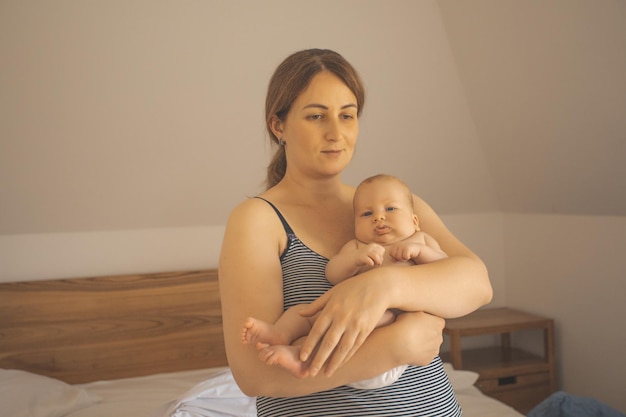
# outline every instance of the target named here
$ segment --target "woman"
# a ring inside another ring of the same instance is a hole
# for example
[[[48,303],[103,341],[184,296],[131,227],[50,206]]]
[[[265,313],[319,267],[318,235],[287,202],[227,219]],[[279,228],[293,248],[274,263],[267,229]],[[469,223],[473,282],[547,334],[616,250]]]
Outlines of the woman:
[[[355,188],[342,183],[340,176],[352,158],[358,135],[358,119],[364,106],[364,89],[357,73],[343,57],[330,50],[304,50],[291,55],[280,64],[270,81],[266,103],[266,119],[269,136],[278,148],[268,169],[267,190],[257,198],[248,199],[233,210],[226,228],[219,267],[225,341],[229,364],[239,386],[247,395],[256,396],[259,416],[338,415],[371,416],[460,415],[460,410],[437,355],[442,340],[443,318],[465,315],[491,300],[491,288],[485,267],[481,260],[452,235],[434,212],[423,200],[414,195],[416,211],[421,219],[421,229],[435,238],[449,258],[435,263],[405,267],[380,267],[332,287],[323,274],[326,264],[354,234],[352,201]],[[306,314],[321,312],[301,349],[304,378],[297,378],[278,367],[269,366],[258,359],[255,347],[241,343],[240,329],[249,316],[273,323],[290,305],[311,302]],[[398,381],[387,387],[374,390],[359,390],[345,385],[373,377],[397,366],[408,363],[421,366],[410,366]],[[384,312],[392,307],[404,311],[392,325],[373,330]]]

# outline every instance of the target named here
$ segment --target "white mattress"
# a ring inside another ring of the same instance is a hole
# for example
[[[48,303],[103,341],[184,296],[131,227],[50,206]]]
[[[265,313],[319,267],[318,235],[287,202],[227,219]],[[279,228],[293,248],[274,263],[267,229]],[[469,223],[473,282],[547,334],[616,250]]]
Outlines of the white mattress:
[[[241,401],[252,403],[254,399],[248,399],[240,393],[240,398],[232,398],[233,392],[239,392],[229,376],[227,368],[208,369],[156,375],[110,381],[102,381],[79,385],[91,394],[99,396],[102,401],[66,415],[66,417],[117,417],[122,416],[145,417],[159,417],[172,416],[176,417],[227,416],[223,407],[216,407],[222,411],[199,411],[192,406],[193,400],[204,395],[203,404],[209,404],[214,397],[219,403],[221,397],[221,406],[227,403]],[[477,375],[471,372],[453,370],[449,365],[444,364],[463,410],[464,417],[523,417],[523,415],[506,405],[481,393],[473,384]],[[230,400],[223,398],[225,388],[228,392]],[[241,402],[237,406],[240,410]]]

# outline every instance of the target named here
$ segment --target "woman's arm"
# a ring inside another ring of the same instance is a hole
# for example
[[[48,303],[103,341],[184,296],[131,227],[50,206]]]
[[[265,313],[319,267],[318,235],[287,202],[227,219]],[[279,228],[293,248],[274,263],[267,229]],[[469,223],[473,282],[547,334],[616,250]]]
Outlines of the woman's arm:
[[[271,208],[264,202],[252,199],[243,203],[233,211],[226,227],[219,267],[219,281],[221,296],[224,333],[227,357],[235,379],[244,393],[251,396],[292,396],[309,394],[375,376],[402,363],[414,362],[429,363],[439,350],[443,320],[425,314],[406,317],[390,325],[376,330],[352,359],[330,377],[321,372],[317,376],[301,379],[295,377],[281,368],[267,365],[258,359],[255,347],[241,343],[240,330],[246,318],[251,316],[270,322],[276,321],[283,311],[282,278],[279,256],[284,248],[286,237],[280,222]],[[408,331],[413,327],[420,331]]]
[[[317,347],[311,363],[311,370],[325,366],[331,374],[354,354],[373,328],[372,323],[383,309],[395,308],[405,311],[424,311],[443,318],[451,318],[465,315],[490,302],[492,295],[492,290],[487,271],[483,262],[451,233],[428,204],[415,196],[415,208],[420,217],[420,228],[434,238],[448,257],[437,262],[408,267],[396,266],[381,267],[362,273],[357,280],[348,280],[334,287],[304,310],[302,314],[311,315],[321,312],[302,347],[302,356],[308,359]],[[358,316],[353,311],[360,311]]]
[[[403,271],[393,270],[385,271],[394,275],[394,284],[391,289],[396,291],[391,296],[394,307],[408,311],[425,311],[443,318],[451,318],[463,316],[490,302],[493,294],[491,285],[486,267],[482,260],[453,235],[440,218],[428,204],[418,197],[414,195],[414,202],[417,214],[419,213],[421,230],[433,238],[449,257],[435,263],[425,264]]]

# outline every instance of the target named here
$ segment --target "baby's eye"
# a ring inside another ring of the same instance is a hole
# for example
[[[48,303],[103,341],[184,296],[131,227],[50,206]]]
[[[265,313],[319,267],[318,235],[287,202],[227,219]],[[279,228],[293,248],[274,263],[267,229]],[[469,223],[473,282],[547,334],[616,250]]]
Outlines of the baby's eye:
[[[360,215],[363,217],[369,217],[373,214],[372,213],[371,211],[368,211],[364,212]]]
[[[387,212],[391,212],[396,210],[396,208],[394,207],[387,207],[386,210]]]

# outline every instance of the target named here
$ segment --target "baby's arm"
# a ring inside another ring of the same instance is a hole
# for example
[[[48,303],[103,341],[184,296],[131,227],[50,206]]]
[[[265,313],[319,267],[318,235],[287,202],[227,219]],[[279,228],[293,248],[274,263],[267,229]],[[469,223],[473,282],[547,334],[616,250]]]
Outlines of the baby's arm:
[[[329,261],[326,268],[326,278],[334,285],[357,274],[362,266],[367,266],[382,265],[383,255],[385,250],[382,246],[375,244],[361,245],[361,248],[356,240],[352,240],[345,244],[341,249],[338,254],[332,257]]]
[[[389,254],[395,261],[407,261],[412,260],[417,264],[423,264],[432,262],[449,257],[441,248],[437,241],[431,236],[423,232],[417,232],[414,236],[404,241],[398,243],[389,248]]]

